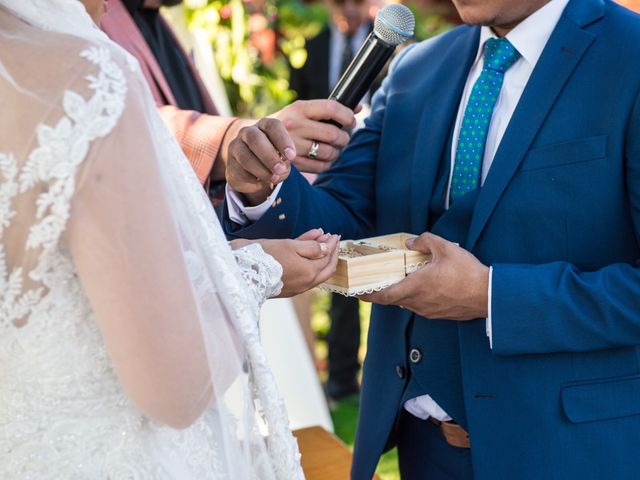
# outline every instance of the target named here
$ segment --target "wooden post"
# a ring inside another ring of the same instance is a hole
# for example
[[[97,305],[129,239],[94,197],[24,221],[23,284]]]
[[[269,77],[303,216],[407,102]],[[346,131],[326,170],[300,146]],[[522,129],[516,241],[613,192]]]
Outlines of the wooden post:
[[[350,449],[339,438],[320,427],[308,427],[293,432],[297,439],[302,456],[301,462],[307,480],[349,480],[352,457]],[[372,480],[380,480],[376,474]]]

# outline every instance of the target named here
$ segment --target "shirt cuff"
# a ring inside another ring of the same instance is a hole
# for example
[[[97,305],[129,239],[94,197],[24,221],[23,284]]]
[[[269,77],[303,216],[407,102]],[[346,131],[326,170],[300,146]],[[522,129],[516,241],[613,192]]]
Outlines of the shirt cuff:
[[[229,219],[233,222],[243,227],[260,219],[268,210],[274,201],[282,186],[280,182],[274,189],[264,202],[255,206],[245,206],[240,194],[235,191],[227,184],[226,187],[226,194]]]
[[[490,348],[492,349],[492,274],[493,270],[492,267],[489,267],[488,295],[488,316],[486,320],[486,334],[489,339]]]

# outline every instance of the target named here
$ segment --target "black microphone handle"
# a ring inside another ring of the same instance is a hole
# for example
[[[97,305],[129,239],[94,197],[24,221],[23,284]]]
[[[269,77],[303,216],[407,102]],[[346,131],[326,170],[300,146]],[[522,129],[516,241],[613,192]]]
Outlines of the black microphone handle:
[[[351,63],[347,69],[343,74],[331,93],[329,98],[337,101],[353,110],[370,88],[377,76],[380,72],[395,50],[394,46],[388,44],[380,39],[373,32],[372,31],[368,36]]]

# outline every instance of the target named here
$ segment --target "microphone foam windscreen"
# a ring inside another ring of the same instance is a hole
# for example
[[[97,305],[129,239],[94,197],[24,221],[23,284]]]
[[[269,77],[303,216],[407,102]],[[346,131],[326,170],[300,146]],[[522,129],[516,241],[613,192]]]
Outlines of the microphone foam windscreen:
[[[391,4],[378,11],[374,24],[374,34],[383,41],[393,46],[399,45],[413,36],[415,24],[415,19],[411,11],[405,6],[401,4]]]

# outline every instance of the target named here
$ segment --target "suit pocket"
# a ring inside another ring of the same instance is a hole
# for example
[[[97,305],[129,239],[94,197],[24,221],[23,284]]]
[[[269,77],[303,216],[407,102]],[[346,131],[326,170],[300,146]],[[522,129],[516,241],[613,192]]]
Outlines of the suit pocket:
[[[564,385],[561,389],[561,400],[564,411],[568,419],[574,423],[582,423],[619,418],[640,414],[640,375],[620,377],[610,379]]]
[[[563,166],[585,162],[606,157],[606,152],[607,136],[595,136],[577,140],[550,145],[533,149],[528,153],[520,167],[520,172]]]

